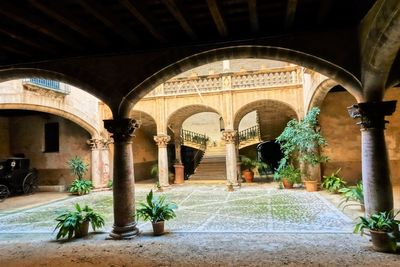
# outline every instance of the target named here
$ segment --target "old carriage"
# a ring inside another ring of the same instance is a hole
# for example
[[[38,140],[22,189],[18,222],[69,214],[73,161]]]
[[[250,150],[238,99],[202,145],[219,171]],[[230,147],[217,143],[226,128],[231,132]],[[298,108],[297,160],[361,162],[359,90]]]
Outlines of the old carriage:
[[[36,169],[29,169],[29,159],[25,158],[20,158],[14,157],[3,160],[0,160],[0,201],[5,199],[11,194],[29,194],[33,193],[37,190],[38,184],[38,173]]]

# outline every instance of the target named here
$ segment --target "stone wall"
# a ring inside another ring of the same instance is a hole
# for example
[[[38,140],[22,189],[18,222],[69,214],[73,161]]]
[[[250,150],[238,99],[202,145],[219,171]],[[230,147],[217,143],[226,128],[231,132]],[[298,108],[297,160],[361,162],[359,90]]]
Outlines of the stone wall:
[[[77,125],[63,118],[47,114],[35,115],[15,117],[10,118],[10,154],[23,153],[26,157],[30,159],[30,166],[39,169],[39,185],[69,185],[74,178],[71,173],[66,163],[70,158],[76,155],[81,157],[86,163],[90,164],[91,151],[86,142],[91,137],[87,132]],[[44,124],[50,122],[59,122],[59,152],[47,153],[44,152]],[[90,171],[88,171],[85,178],[90,178]]]
[[[329,145],[321,151],[330,158],[329,162],[323,165],[322,171],[323,175],[328,175],[340,168],[343,178],[353,184],[361,178],[361,138],[360,127],[356,124],[357,120],[350,118],[347,111],[347,107],[356,103],[356,100],[347,92],[329,92],[321,106],[320,124],[322,133]],[[393,115],[385,118],[390,122],[387,126],[386,135],[386,140],[390,162],[392,182],[394,184],[400,184],[400,157],[399,153],[400,145],[400,110],[398,106],[397,110]],[[400,100],[400,93],[398,89],[391,89],[387,92],[385,100]]]
[[[2,159],[6,158],[11,155],[10,154],[9,139],[10,138],[9,131],[9,119],[6,117],[0,117],[0,159]]]
[[[158,149],[156,144],[151,135],[147,134],[147,132],[140,128],[135,131],[135,136],[133,139],[133,149],[134,169],[135,181],[145,180],[151,178],[150,174],[150,170],[152,165],[157,163],[158,157]]]

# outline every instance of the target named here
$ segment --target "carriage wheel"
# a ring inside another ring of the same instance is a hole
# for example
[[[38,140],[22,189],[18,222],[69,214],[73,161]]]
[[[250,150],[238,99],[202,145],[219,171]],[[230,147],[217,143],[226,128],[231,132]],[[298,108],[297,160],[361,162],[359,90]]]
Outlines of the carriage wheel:
[[[25,177],[23,181],[22,187],[24,195],[25,194],[29,194],[33,193],[37,190],[38,186],[38,177],[36,172],[34,171],[30,171]]]
[[[7,186],[3,185],[0,185],[0,202],[2,201],[9,196],[10,193]]]

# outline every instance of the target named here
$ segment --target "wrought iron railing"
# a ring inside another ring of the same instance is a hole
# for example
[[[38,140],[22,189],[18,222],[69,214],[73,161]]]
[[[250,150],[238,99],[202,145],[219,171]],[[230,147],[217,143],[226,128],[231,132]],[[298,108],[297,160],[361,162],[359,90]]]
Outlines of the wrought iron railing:
[[[70,94],[71,91],[69,85],[52,80],[45,79],[39,78],[31,78],[27,79],[23,79],[23,84],[29,84],[33,85],[50,90],[60,93],[65,94]]]
[[[182,129],[181,132],[181,139],[184,141],[195,143],[201,146],[206,146],[207,142],[209,139],[209,137],[204,134],[201,134],[187,130]]]
[[[249,128],[243,130],[238,133],[239,143],[244,142],[248,140],[252,140],[255,139],[260,140],[260,130],[258,125],[256,125]]]

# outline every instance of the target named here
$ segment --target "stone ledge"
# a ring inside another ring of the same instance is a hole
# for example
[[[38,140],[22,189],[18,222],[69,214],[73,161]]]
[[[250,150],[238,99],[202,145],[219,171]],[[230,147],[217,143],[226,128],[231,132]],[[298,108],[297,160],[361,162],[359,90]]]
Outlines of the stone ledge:
[[[38,187],[38,191],[41,192],[66,192],[67,188],[66,185],[39,185]]]

